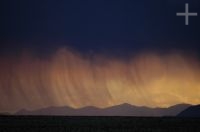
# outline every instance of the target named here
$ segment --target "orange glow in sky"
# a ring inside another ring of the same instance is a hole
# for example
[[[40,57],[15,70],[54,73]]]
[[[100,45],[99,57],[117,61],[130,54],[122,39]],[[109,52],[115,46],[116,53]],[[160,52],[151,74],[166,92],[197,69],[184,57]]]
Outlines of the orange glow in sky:
[[[94,55],[92,58],[88,56],[84,56],[78,53],[63,47],[50,57],[41,59],[27,53],[25,53],[17,57],[0,57],[0,111],[16,111],[23,108],[30,109],[36,109],[49,106],[70,106],[76,108],[86,106],[106,107],[123,103],[128,103],[139,106],[160,107],[166,107],[180,103],[199,104],[200,102],[200,69],[198,59],[193,56],[190,56],[174,52],[164,54],[152,53],[145,53],[132,56],[129,60],[125,60],[114,57],[108,57],[101,55]]]

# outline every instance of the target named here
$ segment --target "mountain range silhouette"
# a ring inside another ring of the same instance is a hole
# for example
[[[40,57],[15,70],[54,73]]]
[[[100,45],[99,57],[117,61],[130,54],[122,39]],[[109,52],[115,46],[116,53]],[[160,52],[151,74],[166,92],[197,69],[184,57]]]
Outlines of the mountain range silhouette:
[[[60,107],[49,107],[31,111],[23,109],[13,114],[18,115],[49,115],[68,116],[137,116],[141,117],[143,116],[147,117],[149,116],[153,117],[168,116],[175,116],[177,115],[184,110],[190,107],[192,105],[186,104],[180,104],[176,105],[166,108],[157,108],[141,107],[128,104],[125,103],[125,104],[118,105],[110,107],[104,108],[98,108],[93,106],[89,106],[77,109],[66,106]]]
[[[195,105],[197,106],[193,106],[189,107],[181,112],[179,115],[178,113],[178,117],[200,117],[200,105]]]

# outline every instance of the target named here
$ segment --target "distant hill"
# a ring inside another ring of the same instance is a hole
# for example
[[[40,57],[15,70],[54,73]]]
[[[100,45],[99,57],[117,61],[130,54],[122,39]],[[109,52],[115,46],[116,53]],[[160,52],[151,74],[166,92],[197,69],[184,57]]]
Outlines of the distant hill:
[[[10,113],[6,112],[2,112],[4,113],[0,113],[0,117],[2,115],[10,115]]]
[[[19,111],[16,113],[14,114],[17,115],[73,115],[76,110],[70,107],[64,106],[66,107],[49,107],[36,110],[32,111],[27,110],[23,109]]]
[[[25,110],[21,110],[14,114],[17,115],[53,115],[72,116],[175,116],[182,111],[187,108],[191,106],[192,105],[184,104],[177,105],[167,108],[155,108],[141,107],[128,104],[120,104],[122,105],[118,105],[106,108],[103,109],[91,106],[85,107],[79,109],[75,109],[70,107],[50,107],[32,111]]]
[[[192,106],[184,110],[179,114],[178,113],[178,117],[200,117],[200,105],[195,105],[197,106]]]
[[[169,116],[175,116],[184,110],[192,106],[193,105],[187,104],[177,104],[179,105],[175,105],[170,107],[166,109],[161,108],[162,113],[163,111],[162,115]]]

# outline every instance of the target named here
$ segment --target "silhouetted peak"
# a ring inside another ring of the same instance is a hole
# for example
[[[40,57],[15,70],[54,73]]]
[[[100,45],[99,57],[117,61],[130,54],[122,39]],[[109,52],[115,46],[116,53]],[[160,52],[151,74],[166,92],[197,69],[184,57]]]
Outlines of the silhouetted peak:
[[[32,111],[28,111],[24,109],[20,110],[20,111],[14,114],[19,115],[54,115],[73,116],[175,116],[182,111],[189,107],[191,105],[185,104],[181,104],[177,105],[167,108],[152,108],[141,106],[136,106],[126,103],[122,104],[120,104],[115,106],[104,108],[98,108],[94,106],[88,106],[81,108],[77,108],[77,109],[66,106],[58,107],[49,107]]]
[[[119,107],[124,108],[122,107],[127,108],[137,107],[127,103],[122,103],[124,104],[114,105],[116,106],[112,106],[109,108],[115,107]]]
[[[168,107],[169,108],[182,107],[188,107],[193,106],[191,104],[187,104],[183,103],[184,104],[178,104]]]
[[[178,117],[200,117],[200,105],[194,105],[196,106],[192,106],[184,110],[179,114],[178,113]]]

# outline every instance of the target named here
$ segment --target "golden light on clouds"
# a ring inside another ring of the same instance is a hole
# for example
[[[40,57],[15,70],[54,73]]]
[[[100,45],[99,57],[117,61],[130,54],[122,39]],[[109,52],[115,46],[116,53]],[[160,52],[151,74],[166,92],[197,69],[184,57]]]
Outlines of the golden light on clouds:
[[[120,59],[116,57],[108,57],[101,55],[87,56],[83,56],[77,52],[68,49],[62,48],[53,55],[48,58],[38,58],[28,54],[23,54],[17,57],[12,57],[6,56],[0,58],[0,111],[16,111],[23,108],[30,109],[36,109],[49,106],[71,106],[77,108],[77,107],[90,106],[105,107],[125,103],[129,103],[134,105],[156,107],[165,107],[180,103],[196,104],[200,103],[200,69],[198,60],[193,56],[189,56],[177,53],[160,54],[154,53],[148,53],[135,55],[126,60]]]

